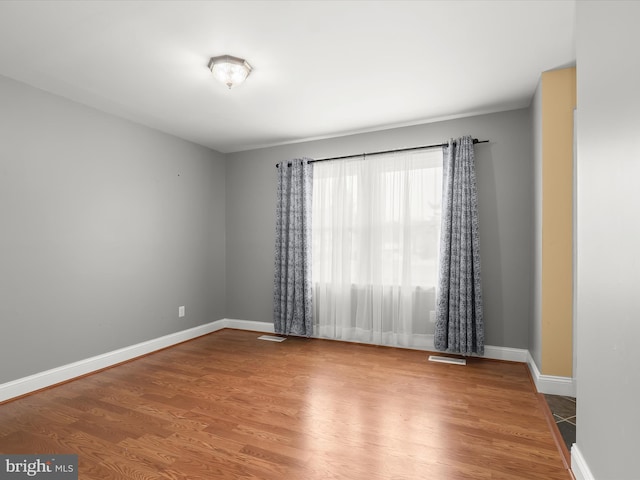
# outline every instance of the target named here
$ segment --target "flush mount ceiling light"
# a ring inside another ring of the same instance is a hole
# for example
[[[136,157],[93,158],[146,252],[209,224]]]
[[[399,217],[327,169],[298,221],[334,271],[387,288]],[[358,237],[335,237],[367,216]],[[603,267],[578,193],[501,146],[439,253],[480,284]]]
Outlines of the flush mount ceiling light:
[[[252,70],[252,68],[248,62],[244,59],[228,55],[222,55],[224,56],[213,57],[211,58],[208,66],[215,78],[226,84],[230,89],[235,85],[242,83],[248,76]]]

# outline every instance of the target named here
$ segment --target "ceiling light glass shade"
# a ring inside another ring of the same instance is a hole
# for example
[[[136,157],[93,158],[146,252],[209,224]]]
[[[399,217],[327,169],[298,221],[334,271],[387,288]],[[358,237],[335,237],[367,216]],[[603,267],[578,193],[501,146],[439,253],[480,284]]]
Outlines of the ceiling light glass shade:
[[[235,85],[242,83],[248,76],[252,70],[252,68],[246,60],[228,55],[216,57],[210,58],[209,67],[215,78],[226,84],[230,89]]]

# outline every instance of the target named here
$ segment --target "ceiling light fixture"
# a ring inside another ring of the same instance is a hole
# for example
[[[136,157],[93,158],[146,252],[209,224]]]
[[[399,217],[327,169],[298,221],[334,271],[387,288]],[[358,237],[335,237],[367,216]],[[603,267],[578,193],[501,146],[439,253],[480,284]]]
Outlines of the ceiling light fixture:
[[[226,84],[230,89],[235,85],[242,83],[248,76],[252,70],[251,65],[244,59],[228,55],[222,55],[224,56],[213,57],[211,58],[208,66],[215,78]]]

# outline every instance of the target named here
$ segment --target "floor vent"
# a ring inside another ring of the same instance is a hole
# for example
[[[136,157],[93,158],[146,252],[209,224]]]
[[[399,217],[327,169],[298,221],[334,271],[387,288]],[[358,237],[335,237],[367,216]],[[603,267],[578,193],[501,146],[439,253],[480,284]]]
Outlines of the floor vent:
[[[282,342],[287,339],[285,338],[287,337],[282,337],[266,335],[263,335],[257,338],[260,340],[262,340],[276,342]]]
[[[466,365],[466,359],[449,357],[430,355],[428,359],[430,361],[434,362],[451,364],[460,365]]]

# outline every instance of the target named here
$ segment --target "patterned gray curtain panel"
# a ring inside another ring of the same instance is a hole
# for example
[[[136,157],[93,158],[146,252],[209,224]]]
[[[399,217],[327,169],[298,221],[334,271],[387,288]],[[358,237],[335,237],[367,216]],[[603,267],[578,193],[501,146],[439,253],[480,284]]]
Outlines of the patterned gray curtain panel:
[[[480,260],[476,181],[473,140],[471,136],[465,136],[456,141],[450,140],[447,146],[443,147],[444,163],[441,242],[440,251],[440,264],[434,340],[435,348],[442,351],[467,355],[484,353],[484,331]]]
[[[308,159],[296,159],[290,162],[283,162],[278,165],[278,176],[276,222],[275,264],[274,285],[274,309],[273,316],[275,333],[289,335],[311,336],[313,332],[312,312],[311,239],[311,220],[313,169]]]

